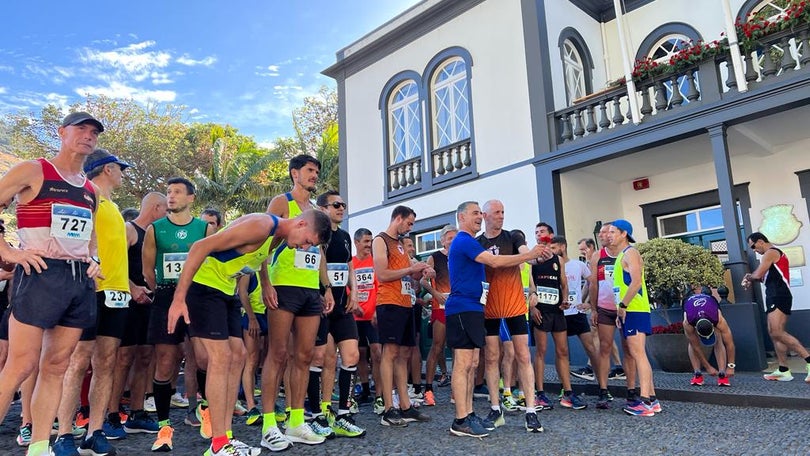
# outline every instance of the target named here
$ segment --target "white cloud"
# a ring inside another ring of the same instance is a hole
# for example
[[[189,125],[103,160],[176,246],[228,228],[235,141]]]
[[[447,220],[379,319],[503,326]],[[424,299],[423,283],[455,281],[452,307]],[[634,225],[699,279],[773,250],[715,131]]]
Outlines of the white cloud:
[[[165,51],[145,51],[155,45],[155,41],[144,41],[139,43],[135,43],[109,51],[102,51],[88,48],[84,48],[81,54],[81,58],[84,63],[100,64],[102,67],[107,66],[128,73],[137,80],[144,80],[154,68],[164,68],[171,62],[171,54]]]
[[[7,91],[8,90],[4,87],[0,86],[0,94],[5,94]]]
[[[157,85],[171,84],[175,81],[171,79],[167,73],[156,72],[152,72],[150,75],[152,84]]]
[[[176,92],[169,90],[150,90],[134,87],[115,81],[110,83],[108,87],[96,86],[92,86],[78,87],[75,91],[78,95],[83,96],[89,95],[94,96],[106,96],[112,98],[117,98],[132,99],[140,103],[155,102],[173,102],[176,98]]]
[[[217,58],[213,56],[208,56],[200,60],[196,60],[192,58],[187,54],[184,55],[174,60],[178,63],[187,66],[195,66],[199,65],[206,66],[210,66],[217,62]]]

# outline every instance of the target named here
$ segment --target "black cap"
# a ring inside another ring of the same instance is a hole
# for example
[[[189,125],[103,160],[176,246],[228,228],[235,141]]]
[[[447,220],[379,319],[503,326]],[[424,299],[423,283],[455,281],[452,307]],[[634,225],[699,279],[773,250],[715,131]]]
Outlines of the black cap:
[[[73,126],[78,125],[84,123],[90,123],[98,128],[99,132],[103,132],[104,128],[103,124],[87,112],[74,112],[67,115],[63,120],[61,127]]]

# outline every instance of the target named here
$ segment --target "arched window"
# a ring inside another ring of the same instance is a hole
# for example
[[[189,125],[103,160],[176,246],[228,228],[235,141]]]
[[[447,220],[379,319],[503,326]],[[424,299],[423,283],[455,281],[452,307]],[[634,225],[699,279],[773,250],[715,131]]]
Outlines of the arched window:
[[[566,27],[560,34],[558,42],[560,50],[564,76],[566,95],[566,101],[570,105],[576,100],[593,92],[592,79],[593,61],[584,40],[577,30],[571,27]]]
[[[761,20],[775,21],[779,16],[783,16],[785,12],[790,6],[792,0],[746,0],[738,12],[738,19],[744,22],[750,21],[755,15]],[[798,44],[795,37],[791,37],[786,48],[779,44],[772,44],[770,50],[780,55],[785,52],[790,52],[792,56],[797,63],[797,68],[800,56]],[[751,54],[753,58],[755,70],[759,73],[761,79],[767,53],[760,49],[755,51]],[[777,76],[783,73],[783,68],[777,64],[776,72]]]
[[[461,57],[452,57],[441,63],[434,72],[430,83],[431,101],[432,137],[434,149],[441,148],[470,138],[470,100],[469,81],[466,62]]]
[[[701,40],[700,34],[691,26],[681,23],[671,23],[662,25],[649,34],[643,41],[636,56],[637,60],[643,60],[650,58],[657,62],[668,63],[671,57],[683,49]],[[686,96],[688,90],[686,77],[682,76],[677,79],[676,88],[681,94],[684,104],[689,102]],[[668,81],[663,83],[667,91],[666,99],[671,100],[674,93],[673,84]],[[699,88],[698,75],[695,75],[695,83]]]
[[[387,111],[388,113],[389,164],[399,163],[422,155],[422,124],[419,93],[419,88],[416,82],[412,80],[407,80],[402,82],[393,89],[389,98]]]

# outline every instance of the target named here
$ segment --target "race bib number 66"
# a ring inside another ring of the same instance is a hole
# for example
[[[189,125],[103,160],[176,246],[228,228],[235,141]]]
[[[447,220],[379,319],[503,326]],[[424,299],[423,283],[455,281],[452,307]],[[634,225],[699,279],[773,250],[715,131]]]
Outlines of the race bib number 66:
[[[313,270],[318,270],[320,263],[320,251],[318,247],[313,246],[306,250],[298,249],[295,250],[294,261],[294,267],[298,269]]]

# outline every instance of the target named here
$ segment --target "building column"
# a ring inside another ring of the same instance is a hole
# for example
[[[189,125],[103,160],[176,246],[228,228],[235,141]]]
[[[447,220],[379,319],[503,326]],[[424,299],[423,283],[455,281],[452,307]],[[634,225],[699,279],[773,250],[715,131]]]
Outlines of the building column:
[[[537,195],[539,217],[539,221],[542,221],[552,226],[557,234],[564,235],[565,231],[562,209],[562,203],[560,186],[559,171],[555,170],[549,165],[536,165]]]
[[[730,270],[734,290],[735,302],[753,302],[753,294],[751,289],[746,290],[741,285],[742,278],[749,270],[746,254],[746,243],[741,237],[739,228],[740,222],[738,215],[737,206],[733,191],[734,185],[727,141],[727,128],[725,124],[719,124],[708,128],[711,143],[724,228],[724,233],[726,237],[729,259],[725,266]]]

